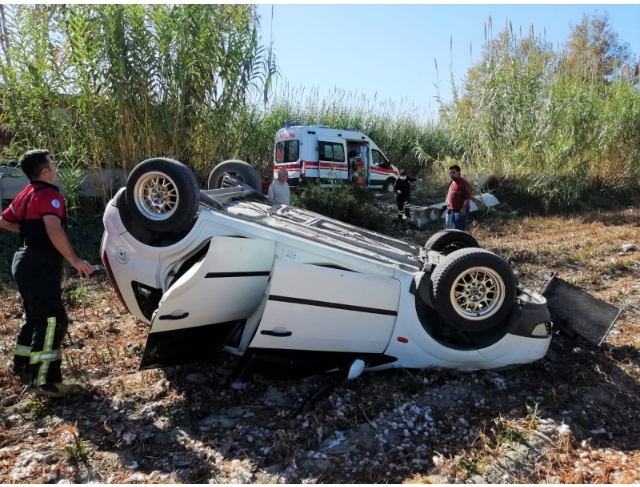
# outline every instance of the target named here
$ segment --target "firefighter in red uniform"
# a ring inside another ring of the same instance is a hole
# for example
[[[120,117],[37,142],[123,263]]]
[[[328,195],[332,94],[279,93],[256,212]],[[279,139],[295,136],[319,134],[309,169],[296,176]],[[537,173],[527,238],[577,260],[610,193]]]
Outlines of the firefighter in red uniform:
[[[60,397],[69,393],[73,387],[63,383],[61,374],[62,354],[60,347],[67,329],[68,320],[61,297],[62,262],[65,257],[82,277],[92,274],[92,266],[79,258],[71,247],[64,231],[66,224],[66,210],[58,188],[53,184],[56,179],[56,169],[51,160],[47,150],[31,150],[20,158],[21,169],[31,182],[13,201],[0,217],[0,228],[20,234],[20,246],[13,258],[12,273],[23,300],[24,318],[20,328],[14,353],[14,373],[31,385],[33,391],[41,395]]]

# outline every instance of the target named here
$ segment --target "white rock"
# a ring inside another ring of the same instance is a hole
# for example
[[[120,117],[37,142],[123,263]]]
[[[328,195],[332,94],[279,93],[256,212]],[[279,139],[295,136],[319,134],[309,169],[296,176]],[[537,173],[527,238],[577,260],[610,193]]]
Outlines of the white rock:
[[[599,429],[590,430],[590,434],[596,435],[605,434],[606,432],[607,431],[603,428],[599,428]]]
[[[444,464],[444,460],[439,456],[438,457],[437,455],[432,458],[433,463],[437,468],[441,468]]]
[[[564,423],[559,426],[558,431],[560,435],[569,434],[571,433],[570,427],[566,424]]]
[[[136,436],[136,434],[134,433],[128,432],[124,435],[123,436],[123,440],[125,441],[126,445],[131,445],[131,443],[135,440]]]

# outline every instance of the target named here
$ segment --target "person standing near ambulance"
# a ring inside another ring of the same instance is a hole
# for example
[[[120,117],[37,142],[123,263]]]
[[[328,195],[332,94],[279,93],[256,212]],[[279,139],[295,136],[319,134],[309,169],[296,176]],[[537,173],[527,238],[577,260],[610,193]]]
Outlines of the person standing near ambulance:
[[[423,180],[408,175],[406,169],[401,169],[400,176],[396,181],[394,187],[396,195],[396,201],[398,213],[398,224],[404,220],[410,218],[411,198],[411,187],[410,183],[417,181],[423,182]]]
[[[20,234],[20,246],[14,255],[12,273],[23,300],[24,318],[20,328],[14,353],[13,372],[30,385],[37,394],[54,397],[62,397],[71,392],[72,386],[63,383],[61,370],[62,354],[60,348],[68,326],[68,320],[61,296],[62,262],[64,257],[83,276],[89,276],[93,271],[91,265],[78,257],[70,245],[64,230],[66,223],[66,209],[58,188],[53,184],[58,174],[47,150],[30,150],[20,158],[21,169],[31,182],[27,186],[2,213],[0,220],[0,228]]]
[[[288,182],[288,171],[284,168],[280,168],[277,173],[277,179],[273,181],[269,187],[268,194],[268,198],[276,201],[282,205],[290,205],[290,188]]]

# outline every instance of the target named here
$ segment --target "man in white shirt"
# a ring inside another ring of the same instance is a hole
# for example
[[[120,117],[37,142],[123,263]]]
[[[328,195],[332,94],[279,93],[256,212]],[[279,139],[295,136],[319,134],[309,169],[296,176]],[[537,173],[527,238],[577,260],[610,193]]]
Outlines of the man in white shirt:
[[[287,182],[288,178],[288,171],[284,168],[280,168],[278,171],[278,178],[272,182],[269,188],[267,197],[276,201],[281,204],[290,205],[290,190],[289,186]]]

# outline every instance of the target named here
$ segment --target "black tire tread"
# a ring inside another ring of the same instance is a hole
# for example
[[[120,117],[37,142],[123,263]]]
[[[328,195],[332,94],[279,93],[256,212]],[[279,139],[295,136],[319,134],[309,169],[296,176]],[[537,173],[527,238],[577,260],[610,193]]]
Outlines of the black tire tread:
[[[129,175],[126,186],[126,202],[135,220],[145,227],[152,231],[166,232],[171,231],[179,231],[188,226],[198,211],[200,192],[199,183],[191,170],[179,161],[168,158],[152,158],[143,161],[136,166]],[[166,173],[173,179],[178,187],[180,202],[174,214],[169,219],[162,221],[150,221],[140,214],[135,202],[135,197],[133,193],[136,181],[146,173],[156,170]]]
[[[457,241],[461,241],[462,243],[466,244],[468,248],[480,248],[480,245],[474,237],[465,231],[454,229],[446,229],[435,234],[428,239],[425,245],[425,250],[441,251],[448,245]]]
[[[238,160],[226,160],[215,166],[211,172],[208,181],[208,189],[219,189],[214,187],[215,182],[224,172],[236,172],[242,175],[245,182],[255,190],[262,193],[262,187],[260,177],[255,168],[246,162]]]
[[[467,331],[484,331],[493,327],[505,318],[509,313],[515,300],[517,292],[517,281],[509,264],[496,254],[485,249],[477,248],[466,248],[457,250],[446,257],[436,267],[431,277],[433,300],[436,310],[444,321],[453,327]],[[497,265],[493,265],[489,262],[482,264],[497,271],[496,267],[501,265],[507,274],[504,284],[505,288],[505,300],[502,309],[485,321],[466,322],[462,317],[449,310],[450,304],[450,285],[445,278],[447,273],[455,266],[461,262],[476,256],[484,256],[490,259]]]

